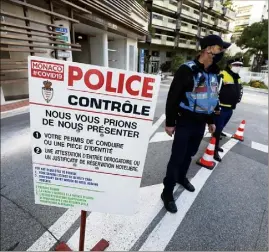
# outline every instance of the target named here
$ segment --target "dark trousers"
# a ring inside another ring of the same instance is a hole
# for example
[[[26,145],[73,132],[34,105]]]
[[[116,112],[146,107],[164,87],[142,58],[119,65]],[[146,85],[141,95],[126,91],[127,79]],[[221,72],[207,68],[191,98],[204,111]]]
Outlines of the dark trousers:
[[[222,131],[229,121],[233,113],[233,109],[229,108],[222,107],[220,113],[220,115],[216,115],[215,118],[216,132],[222,132]]]
[[[184,118],[180,118],[177,123],[176,128],[174,139],[172,147],[172,151],[171,156],[167,168],[166,176],[163,181],[164,185],[164,192],[172,193],[175,185],[177,181],[181,181],[185,179],[193,156],[197,153],[200,144],[204,134],[206,122],[195,122],[191,120]]]
[[[232,108],[228,108],[222,107],[220,113],[220,115],[216,115],[215,118],[216,131],[215,132],[213,135],[216,139],[215,150],[215,152],[217,152],[219,147],[220,141],[220,136],[222,131],[229,121],[233,113],[233,109]]]

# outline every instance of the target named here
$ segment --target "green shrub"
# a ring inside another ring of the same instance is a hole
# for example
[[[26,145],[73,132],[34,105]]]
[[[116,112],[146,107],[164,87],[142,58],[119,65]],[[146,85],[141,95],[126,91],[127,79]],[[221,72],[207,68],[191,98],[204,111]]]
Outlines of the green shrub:
[[[268,89],[268,88],[263,81],[255,80],[251,80],[248,84],[250,85],[248,86],[255,88]]]
[[[174,55],[172,58],[171,66],[171,70],[173,74],[178,70],[179,66],[185,62],[185,58],[183,56],[179,55]]]
[[[245,86],[249,86],[249,83],[245,82],[241,82],[241,85]]]

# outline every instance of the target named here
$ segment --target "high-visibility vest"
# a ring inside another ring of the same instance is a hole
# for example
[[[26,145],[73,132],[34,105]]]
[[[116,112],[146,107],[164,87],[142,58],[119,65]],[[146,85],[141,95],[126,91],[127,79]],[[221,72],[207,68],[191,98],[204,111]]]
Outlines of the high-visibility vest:
[[[225,70],[224,69],[221,73],[223,77],[223,85],[221,90],[219,91],[223,93],[225,88],[227,93],[228,92],[226,96],[227,96],[227,99],[220,99],[220,106],[229,108],[233,107],[233,104],[237,102],[237,100],[233,102],[228,102],[228,100],[231,100],[232,96],[232,92],[238,92],[236,89],[235,82],[232,76]],[[242,80],[238,79],[238,84],[240,85],[239,89],[241,90],[241,81]],[[240,93],[239,93],[236,95],[240,97]],[[220,94],[220,97],[222,97],[222,94]],[[226,102],[222,101],[225,100],[226,100]],[[231,86],[229,85],[233,85],[234,86]]]
[[[209,114],[213,113],[218,103],[218,83],[217,74],[210,73],[204,72],[206,71],[202,71],[194,74],[193,78],[194,82],[194,86],[192,92],[186,92],[185,95],[188,101],[186,104],[184,101],[180,102],[179,106],[185,109],[196,113]],[[194,61],[191,61],[184,63],[187,66],[192,70],[196,64]]]

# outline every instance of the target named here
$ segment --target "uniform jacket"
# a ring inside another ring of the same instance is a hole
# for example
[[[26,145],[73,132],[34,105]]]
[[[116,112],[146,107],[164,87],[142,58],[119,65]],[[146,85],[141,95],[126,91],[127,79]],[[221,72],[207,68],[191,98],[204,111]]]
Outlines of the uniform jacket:
[[[219,96],[219,103],[221,107],[225,107],[234,109],[236,108],[236,104],[240,102],[243,94],[243,89],[241,84],[240,77],[239,75],[231,71],[232,70],[228,67],[223,71],[221,73],[223,76],[223,84],[220,91]]]
[[[183,117],[189,118],[194,121],[205,122],[209,124],[214,124],[214,113],[209,114],[205,114],[197,113],[190,111],[179,106],[180,102],[189,103],[187,98],[186,93],[193,91],[194,87],[194,75],[195,75],[194,71],[187,66],[188,65],[183,64],[179,68],[175,74],[169,90],[167,99],[165,112],[166,116],[166,126],[171,127],[175,126],[178,119],[179,121],[178,113]],[[217,74],[219,73],[219,68],[214,63],[207,71],[208,73]],[[204,65],[200,63],[196,58],[194,61],[197,67],[196,69],[199,73],[199,71],[204,72]]]

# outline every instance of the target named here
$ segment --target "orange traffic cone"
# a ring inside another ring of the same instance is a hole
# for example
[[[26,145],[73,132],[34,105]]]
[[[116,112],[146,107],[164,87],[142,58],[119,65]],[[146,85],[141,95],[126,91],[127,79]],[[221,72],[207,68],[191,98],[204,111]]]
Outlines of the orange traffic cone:
[[[232,138],[242,141],[244,141],[244,137],[243,137],[245,125],[245,122],[246,124],[245,120],[243,120],[240,125],[236,132],[232,137]]]
[[[197,164],[201,166],[211,170],[215,167],[216,163],[213,160],[214,153],[216,141],[216,138],[214,137],[212,137],[208,146],[202,158],[200,158],[197,162]]]

